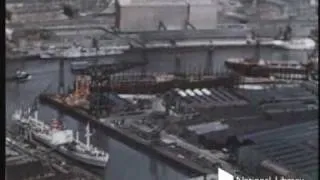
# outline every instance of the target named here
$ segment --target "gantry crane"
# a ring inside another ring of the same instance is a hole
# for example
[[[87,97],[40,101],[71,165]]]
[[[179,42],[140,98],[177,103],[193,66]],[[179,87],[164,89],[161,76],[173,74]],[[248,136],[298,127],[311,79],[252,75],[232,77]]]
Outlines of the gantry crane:
[[[94,65],[90,67],[85,71],[84,70],[83,75],[86,75],[91,77],[91,81],[89,87],[90,94],[89,98],[90,104],[90,112],[97,117],[104,116],[109,114],[110,106],[108,99],[111,89],[107,87],[110,87],[110,75],[130,69],[135,67],[144,65],[145,64],[140,62],[138,63],[120,63],[116,64],[100,65]]]
[[[80,72],[76,72],[73,74],[84,76],[90,76],[90,83],[83,83],[84,87],[76,85],[74,93],[75,91],[79,95],[83,94],[88,96],[89,102],[89,110],[91,114],[97,117],[106,116],[109,114],[111,108],[109,101],[109,94],[111,90],[110,87],[110,75],[130,69],[139,66],[143,66],[147,63],[146,61],[138,62],[125,62],[110,64],[99,64],[97,59],[94,64],[90,65]],[[92,46],[97,50],[99,49],[97,40],[93,38]]]

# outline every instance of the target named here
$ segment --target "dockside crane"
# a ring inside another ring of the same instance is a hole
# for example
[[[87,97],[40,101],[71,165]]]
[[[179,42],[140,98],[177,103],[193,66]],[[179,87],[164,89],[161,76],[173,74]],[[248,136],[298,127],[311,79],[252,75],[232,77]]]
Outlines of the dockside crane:
[[[110,76],[115,73],[121,72],[139,66],[143,66],[147,62],[125,62],[110,64],[98,64],[98,59],[96,59],[94,64],[90,65],[77,74],[80,75],[85,75],[91,77],[91,81],[89,85],[89,89],[90,93],[89,98],[89,109],[90,113],[98,118],[109,115],[111,109],[109,99],[109,94],[111,90],[112,92],[111,85],[111,80]],[[99,48],[98,41],[95,39],[93,39],[92,45],[98,52]]]

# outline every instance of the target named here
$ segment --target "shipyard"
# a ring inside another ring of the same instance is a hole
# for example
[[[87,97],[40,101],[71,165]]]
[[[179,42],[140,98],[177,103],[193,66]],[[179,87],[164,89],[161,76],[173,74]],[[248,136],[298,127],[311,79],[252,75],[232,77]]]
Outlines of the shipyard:
[[[6,2],[6,83],[6,179],[54,179],[169,180],[173,179],[190,180],[227,180],[227,176],[245,179],[267,179],[271,178],[317,180],[319,175],[318,158],[318,125],[318,29],[317,0],[283,0],[279,1],[269,0],[129,0],[51,1],[45,2],[30,0],[26,1],[10,0]]]

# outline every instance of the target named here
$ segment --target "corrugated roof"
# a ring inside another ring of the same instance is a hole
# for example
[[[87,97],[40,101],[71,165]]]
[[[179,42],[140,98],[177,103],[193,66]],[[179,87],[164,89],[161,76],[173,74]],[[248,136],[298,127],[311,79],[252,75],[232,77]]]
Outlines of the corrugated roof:
[[[225,130],[229,128],[229,125],[221,123],[222,122],[211,122],[209,123],[205,123],[197,125],[195,125],[187,127],[190,131],[194,131],[195,133],[201,135],[199,134],[204,134],[210,132],[214,132],[221,131]]]
[[[216,2],[216,0],[185,0],[188,4],[193,5],[198,5],[211,4],[215,4]]]
[[[238,92],[252,102],[255,103],[261,102],[263,100],[271,100],[292,99],[292,100],[303,97],[312,99],[317,99],[317,97],[315,96],[310,92],[299,86],[294,86],[296,87],[283,87],[266,89],[260,90],[239,90]]]
[[[261,137],[264,143],[261,147],[268,147],[274,145],[279,145],[278,149],[282,145],[287,145],[279,141],[274,140],[275,136],[279,136],[281,138],[287,134],[279,133],[273,133],[274,136],[270,137],[270,142],[268,142],[268,136],[264,135],[270,133],[274,131],[276,132],[279,130],[275,128],[281,128],[286,129],[291,127],[285,127],[296,123],[300,127],[302,123],[313,122],[317,119],[318,115],[318,111],[311,111],[309,112],[303,112],[283,113],[279,113],[272,115],[272,119],[265,119],[264,117],[258,116],[235,118],[237,117],[229,118],[225,118],[225,123],[229,125],[229,127],[227,130],[219,132],[214,132],[214,131],[206,133],[205,136],[208,139],[216,140],[220,137],[218,136],[225,137],[232,135],[238,136],[240,140],[246,139],[250,139],[254,137],[257,142]],[[304,125],[309,127],[308,132],[297,134],[292,134],[291,138],[294,138],[296,142],[300,140],[305,141],[304,137],[307,136],[315,135],[315,131],[311,131],[310,125]],[[229,107],[229,112],[235,112],[234,108],[230,109]],[[309,147],[311,145],[304,145]],[[261,136],[257,136],[260,134],[261,132]],[[287,148],[286,146],[282,148]],[[287,138],[290,138],[288,135]]]
[[[147,4],[183,4],[198,5],[211,4],[215,4],[216,2],[216,0],[118,0],[119,4],[122,5],[133,5],[142,4],[140,5]]]
[[[249,139],[255,142],[257,145],[250,146],[260,152],[273,161],[303,176],[309,176],[311,177],[318,172],[318,148],[310,148],[309,142],[312,141],[313,143],[318,140],[319,124],[317,120],[309,122],[303,123],[266,131],[244,136],[243,135],[243,139]]]
[[[186,0],[118,0],[118,3],[122,6],[131,6],[129,5],[135,6],[140,5],[138,6],[153,5],[182,5],[180,4],[187,5]]]

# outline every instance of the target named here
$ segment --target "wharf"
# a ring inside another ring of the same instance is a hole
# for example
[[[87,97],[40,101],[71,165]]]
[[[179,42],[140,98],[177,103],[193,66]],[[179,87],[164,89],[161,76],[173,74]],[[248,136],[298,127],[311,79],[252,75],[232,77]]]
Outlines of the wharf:
[[[179,157],[179,153],[171,151],[164,146],[154,144],[137,136],[137,135],[133,133],[128,130],[120,129],[113,126],[107,121],[98,120],[92,116],[83,111],[79,109],[74,108],[62,102],[57,98],[53,95],[46,94],[42,94],[40,97],[40,102],[48,104],[55,108],[56,108],[82,121],[87,121],[91,122],[92,126],[100,129],[109,134],[109,136],[114,138],[130,146],[146,152],[156,156],[160,158],[165,161],[173,167],[188,175],[193,176],[201,176],[209,174],[214,174],[216,173],[213,167],[209,168],[208,166],[202,166],[201,163],[197,163],[188,159]]]
[[[147,50],[157,50],[161,49],[165,50],[186,49],[205,48],[212,47],[226,47],[230,46],[232,47],[251,46],[255,46],[255,43],[247,43],[247,39],[243,38],[231,39],[226,39],[218,38],[216,39],[209,39],[187,40],[176,40],[173,45],[172,42],[163,40],[161,41],[155,40],[157,41],[149,41],[145,43],[136,43],[140,40],[127,40],[128,43],[115,44],[113,43],[106,46],[101,46],[100,49],[107,49],[111,51],[123,51],[123,52],[127,51],[144,49]],[[56,55],[54,52],[50,57],[42,58],[47,60],[52,59],[60,59],[71,60],[76,59],[91,60],[96,59],[96,56],[79,56],[71,57],[58,55],[60,51],[59,46],[53,51],[56,51]],[[271,38],[265,38],[261,39],[261,46],[277,46]],[[10,56],[6,57],[7,60],[30,59],[32,58],[25,58],[24,54],[19,56]],[[38,50],[37,54],[31,55],[37,59],[41,59],[41,55],[46,53],[46,51],[42,51]],[[111,55],[106,54],[105,57],[120,56],[115,54],[109,54]]]

